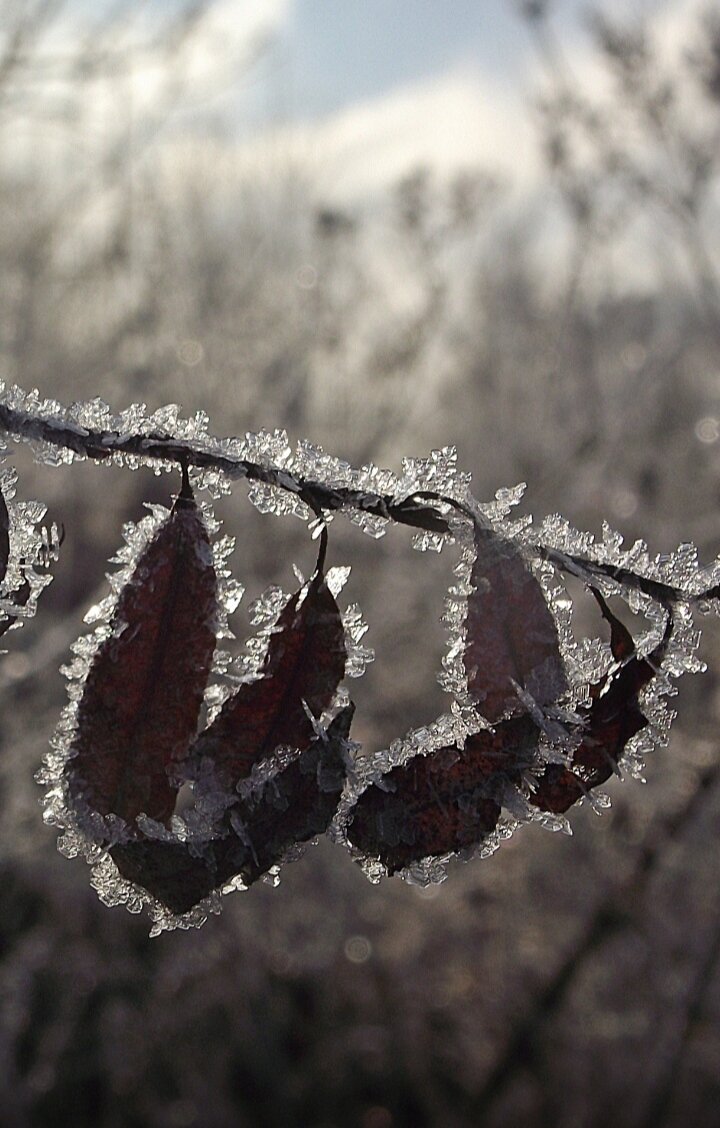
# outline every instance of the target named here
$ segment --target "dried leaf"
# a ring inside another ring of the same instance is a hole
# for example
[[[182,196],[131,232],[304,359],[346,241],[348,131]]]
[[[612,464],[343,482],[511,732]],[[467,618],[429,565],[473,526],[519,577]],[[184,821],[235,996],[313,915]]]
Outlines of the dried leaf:
[[[206,848],[202,853],[191,852],[187,843],[151,839],[147,838],[111,847],[109,852],[119,872],[124,878],[148,892],[175,913],[184,913],[188,911],[210,894],[217,884],[211,849]]]
[[[500,813],[500,800],[505,780],[517,777],[530,760],[538,738],[538,730],[530,716],[520,716],[506,721],[493,731],[485,730],[467,738],[464,749],[445,747],[427,755],[417,755],[406,764],[393,769],[383,777],[382,786],[372,785],[358,799],[348,831],[349,841],[369,856],[379,857],[391,874],[425,857],[449,854],[476,845],[495,829]]]
[[[315,731],[308,712],[317,719],[329,707],[345,671],[346,656],[345,635],[341,616],[335,600],[328,588],[320,562],[312,579],[286,603],[272,632],[259,679],[241,686],[225,704],[213,722],[199,737],[193,749],[193,757],[212,761],[218,778],[224,786],[234,788],[237,782],[247,777],[255,763],[273,754],[278,747],[286,746],[303,751],[312,743]]]
[[[101,815],[116,814],[130,823],[142,812],[165,824],[173,812],[178,786],[171,775],[185,757],[195,732],[215,645],[216,579],[206,527],[187,486],[178,498],[171,512],[142,553],[131,577],[118,598],[108,638],[99,646],[88,672],[78,710],[72,758],[68,761],[71,789]]]
[[[556,624],[539,583],[530,570],[517,546],[480,526],[475,526],[475,558],[470,581],[475,589],[468,599],[464,661],[469,691],[477,700],[484,716],[493,724],[518,706],[518,698],[513,682],[525,689],[541,707],[557,700],[567,687],[560,651]]]
[[[537,791],[528,797],[532,805],[551,813],[562,813],[594,788],[607,781],[616,769],[620,758],[629,740],[645,728],[648,722],[639,705],[638,695],[656,674],[664,656],[672,628],[672,617],[669,613],[664,637],[648,657],[643,659],[636,656],[632,636],[610,610],[600,594],[594,591],[602,612],[611,627],[611,650],[616,662],[624,663],[616,673],[607,675],[591,688],[591,704],[586,710],[586,725],[582,741],[573,754],[572,769],[555,764],[549,765],[540,777]]]
[[[346,776],[344,743],[348,738],[355,707],[351,704],[343,709],[328,727],[327,732],[316,736],[308,748],[285,768],[279,771],[233,807],[230,816],[235,835],[217,844],[215,854],[219,880],[223,882],[240,873],[245,885],[250,885],[280,861],[290,847],[307,841],[326,831],[336,811]]]
[[[279,771],[248,797],[239,799],[228,814],[224,837],[199,845],[147,839],[112,847],[110,853],[121,874],[150,893],[175,913],[185,913],[216,889],[239,875],[247,887],[281,861],[288,849],[325,832],[335,813],[345,779],[344,742],[348,737],[354,708],[348,705],[330,724],[326,733],[316,737],[308,749],[287,767]]]

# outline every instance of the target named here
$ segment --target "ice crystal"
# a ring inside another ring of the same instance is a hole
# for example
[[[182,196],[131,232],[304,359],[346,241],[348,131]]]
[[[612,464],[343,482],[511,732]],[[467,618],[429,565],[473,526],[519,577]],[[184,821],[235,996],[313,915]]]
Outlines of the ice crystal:
[[[491,522],[497,522],[505,518],[522,499],[526,489],[526,483],[522,482],[513,487],[502,487],[498,489],[492,502],[482,504],[474,502],[480,515]]]
[[[5,467],[0,456],[0,488],[7,510],[9,533],[9,552],[0,594],[0,613],[13,621],[10,630],[20,626],[23,620],[32,617],[35,613],[39,596],[52,579],[47,567],[58,558],[60,539],[57,526],[41,527],[40,523],[46,514],[46,506],[38,501],[21,501],[16,498],[17,476],[15,469]]]
[[[437,532],[423,531],[414,535],[412,539],[412,547],[419,551],[426,551],[441,552],[448,539],[446,534]]]
[[[367,665],[374,661],[375,655],[373,649],[364,647],[359,644],[367,631],[368,627],[357,604],[351,604],[342,615],[342,619],[346,637],[346,649],[347,653],[346,676],[353,678],[359,678],[364,673]]]
[[[287,432],[281,429],[277,429],[272,432],[262,430],[257,433],[247,432],[244,438],[244,458],[269,468],[285,467],[292,459],[292,449],[289,443]]]
[[[301,439],[297,444],[292,463],[293,472],[300,478],[321,481],[335,489],[349,487],[352,482],[352,467],[347,462],[327,454],[321,447]]]
[[[351,521],[355,524],[367,535],[374,539],[378,539],[385,535],[388,522],[386,518],[361,510],[353,510],[350,515]]]
[[[403,458],[402,463],[402,474],[396,490],[397,494],[408,496],[421,492],[430,492],[463,502],[467,498],[471,479],[469,474],[459,472],[457,464],[458,458],[455,446],[449,446],[444,448],[434,449],[427,458]]]
[[[261,482],[252,482],[248,490],[248,498],[258,511],[264,514],[273,514],[277,516],[293,515],[307,522],[310,515],[310,511],[307,505],[295,494],[272,484]]]

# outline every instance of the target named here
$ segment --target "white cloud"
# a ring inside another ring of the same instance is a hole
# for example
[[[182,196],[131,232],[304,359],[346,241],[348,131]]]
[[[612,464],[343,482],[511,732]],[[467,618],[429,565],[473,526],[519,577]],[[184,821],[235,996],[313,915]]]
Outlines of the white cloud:
[[[532,127],[525,104],[505,84],[466,70],[404,86],[377,97],[353,104],[319,121],[281,126],[242,146],[246,157],[259,157],[271,147],[275,152],[284,151],[307,167],[322,184],[325,198],[351,203],[372,196],[415,167],[426,164],[441,175],[477,165],[495,172],[506,172],[514,183],[531,184],[538,174],[538,158]]]
[[[530,124],[522,103],[505,86],[469,72],[456,72],[404,87],[341,111],[317,126],[309,141],[323,157],[336,192],[343,195],[363,195],[383,186],[419,164],[427,164],[442,173],[478,164],[511,173],[515,179],[532,180],[537,170],[537,157]]]

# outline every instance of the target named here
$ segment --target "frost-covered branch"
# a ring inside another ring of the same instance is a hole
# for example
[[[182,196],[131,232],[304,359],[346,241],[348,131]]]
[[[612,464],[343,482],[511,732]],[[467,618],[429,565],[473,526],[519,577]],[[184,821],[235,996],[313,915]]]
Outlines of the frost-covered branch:
[[[229,480],[247,479],[290,493],[316,513],[352,509],[388,520],[436,532],[447,532],[448,525],[433,507],[408,499],[399,500],[390,495],[344,485],[335,486],[297,474],[281,466],[259,463],[241,454],[244,440],[211,438],[205,431],[202,418],[185,423],[189,437],[185,439],[161,429],[130,431],[125,426],[127,413],[118,417],[118,426],[99,429],[81,424],[72,417],[75,405],[68,409],[45,401],[36,412],[0,403],[0,430],[16,439],[29,441],[44,449],[43,461],[71,461],[74,456],[102,462],[136,460],[150,464],[160,463],[217,472]],[[81,405],[83,417],[88,417],[89,408],[95,408],[100,419],[105,413],[103,404]],[[135,424],[140,422],[140,412],[135,412]],[[66,452],[71,458],[63,458],[61,452]],[[51,450],[59,452],[54,459]]]
[[[433,490],[421,487],[432,482],[432,470],[424,483],[407,475],[404,481],[372,466],[356,470],[306,443],[292,457],[285,432],[247,434],[243,437],[218,438],[207,434],[207,417],[200,412],[192,420],[181,420],[174,404],[147,416],[144,405],[135,404],[115,417],[106,404],[98,400],[66,407],[15,387],[8,390],[0,407],[0,432],[34,445],[41,461],[56,463],[71,462],[74,458],[193,469],[205,474],[205,483],[222,491],[229,482],[245,479],[277,494],[288,494],[286,505],[268,501],[267,508],[291,512],[298,502],[319,517],[341,511],[353,512],[368,531],[380,536],[386,521],[411,526],[438,537],[451,533],[447,513],[452,509],[476,521],[480,515],[457,491]],[[618,562],[604,562],[535,537],[534,550],[555,567],[591,583],[607,578],[669,606],[681,600],[701,601],[720,597],[720,583],[709,584],[691,591]],[[391,483],[393,490],[372,489],[373,482]],[[302,471],[317,468],[325,478]],[[418,460],[405,460],[416,471]]]
[[[701,670],[694,613],[717,609],[720,561],[703,568],[692,544],[653,558],[642,541],[624,551],[621,536],[605,526],[599,541],[553,514],[536,526],[530,517],[512,518],[525,486],[498,490],[490,503],[476,501],[453,447],[402,460],[399,474],[370,465],[356,468],[305,441],[291,448],[284,430],[217,439],[203,412],[184,420],[174,404],[150,413],[137,403],[116,415],[99,399],[65,406],[13,387],[0,395],[0,431],[31,446],[39,462],[59,466],[80,459],[181,470],[182,485],[170,510],[156,505],[139,525],[127,524],[111,589],[85,616],[95,629],[73,645],[74,657],[65,667],[70,696],[38,780],[46,786],[45,820],[62,829],[60,848],[90,861],[99,893],[109,904],[149,905],[157,928],[197,925],[220,905],[220,895],[272,875],[320,833],[344,845],[373,881],[396,872],[421,883],[442,880],[450,857],[487,857],[522,822],[569,830],[566,812],[585,799],[602,808],[601,785],[624,769],[638,774],[645,754],[665,738],[672,716],[662,700],[682,673]],[[374,653],[360,644],[366,629],[357,604],[341,610],[336,600],[351,569],[325,566],[331,520],[340,511],[375,538],[392,522],[415,527],[414,548],[439,551],[452,543],[457,554],[443,618],[450,638],[438,680],[452,701],[447,713],[368,755],[349,738],[354,708],[344,681],[361,675]],[[251,621],[260,629],[238,656],[218,647],[244,591],[226,564],[235,538],[221,537],[210,504],[195,498],[201,490],[218,497],[246,479],[250,501],[262,512],[303,518],[320,542],[314,573],[291,595],[271,586],[251,607]],[[13,498],[15,474],[5,470],[0,493],[12,502],[0,524],[0,556],[8,627],[20,613],[29,577],[46,568],[61,543],[56,529],[36,533]],[[581,578],[593,597],[611,640],[575,639],[563,572]],[[650,628],[635,637],[606,601],[613,595],[644,616]],[[191,807],[178,799],[183,787],[193,793]],[[45,510],[38,506],[28,514],[37,523]]]

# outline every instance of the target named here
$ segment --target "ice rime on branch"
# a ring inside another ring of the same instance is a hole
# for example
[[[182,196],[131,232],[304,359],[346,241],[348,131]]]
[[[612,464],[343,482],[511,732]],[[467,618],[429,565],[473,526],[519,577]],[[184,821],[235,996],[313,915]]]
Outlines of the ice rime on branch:
[[[118,601],[169,512],[157,506],[139,527],[129,526],[109,595],[85,617],[99,624],[92,635],[78,641],[68,673],[70,698],[43,770],[46,820],[63,828],[62,850],[85,855],[95,867],[94,883],[105,901],[150,908],[157,928],[196,925],[219,906],[219,893],[242,887],[263,873],[275,880],[280,863],[323,830],[350,849],[373,881],[392,871],[421,883],[442,880],[450,857],[487,857],[518,825],[535,820],[552,830],[570,830],[565,811],[577,800],[606,805],[597,783],[612,773],[641,775],[645,754],[666,737],[672,715],[664,701],[681,673],[699,671],[697,615],[718,610],[720,561],[701,567],[694,546],[683,543],[673,554],[652,557],[643,541],[624,550],[621,536],[605,526],[600,541],[553,515],[535,526],[530,518],[512,516],[525,486],[498,490],[493,501],[481,505],[470,493],[470,476],[459,471],[454,448],[435,451],[426,459],[404,459],[399,474],[370,465],[357,468],[302,440],[293,449],[284,430],[215,439],[203,412],[184,420],[175,404],[151,413],[139,403],[116,415],[99,399],[66,407],[15,387],[0,389],[0,431],[31,444],[40,463],[63,466],[83,458],[163,471],[182,467],[186,488],[222,496],[240,479],[247,480],[249,501],[265,514],[298,516],[323,543],[335,514],[343,514],[376,539],[392,524],[409,525],[417,550],[455,552],[444,616],[449,641],[438,679],[451,701],[442,717],[395,740],[388,749],[366,752],[333,725],[350,701],[347,690],[328,680],[317,715],[301,696],[303,735],[262,746],[250,773],[229,791],[217,782],[210,759],[171,772],[195,791],[195,805],[166,819],[145,811],[131,820],[74,801],[68,789],[78,712],[92,665],[113,630],[122,640],[122,625],[112,624]],[[217,646],[211,668],[216,681],[203,692],[210,727],[237,693],[255,694],[263,709],[275,698],[271,680],[281,666],[278,633],[295,647],[294,630],[311,630],[306,657],[321,668],[314,689],[322,682],[322,632],[335,639],[332,608],[349,570],[333,568],[325,576],[322,546],[316,574],[293,597],[271,588],[254,604],[253,618],[260,631],[240,658]],[[10,508],[11,544],[5,588],[55,551],[57,534],[46,536],[42,552],[28,531],[43,514]],[[611,642],[575,638],[564,574],[578,576],[593,593],[610,628]],[[223,537],[210,550],[218,593],[214,639],[230,638],[226,615],[237,606],[243,591],[226,566],[234,538]],[[355,605],[341,615],[343,676],[360,676],[373,654],[360,644],[366,628]],[[647,621],[643,633],[634,639],[605,601],[614,597]],[[304,623],[304,600],[330,601]],[[218,532],[209,505],[198,510],[209,533]],[[122,849],[136,851],[122,878],[118,872]],[[7,476],[0,485],[9,500],[14,482]],[[175,860],[188,879],[184,888],[174,869]],[[244,706],[251,728],[262,721]]]

